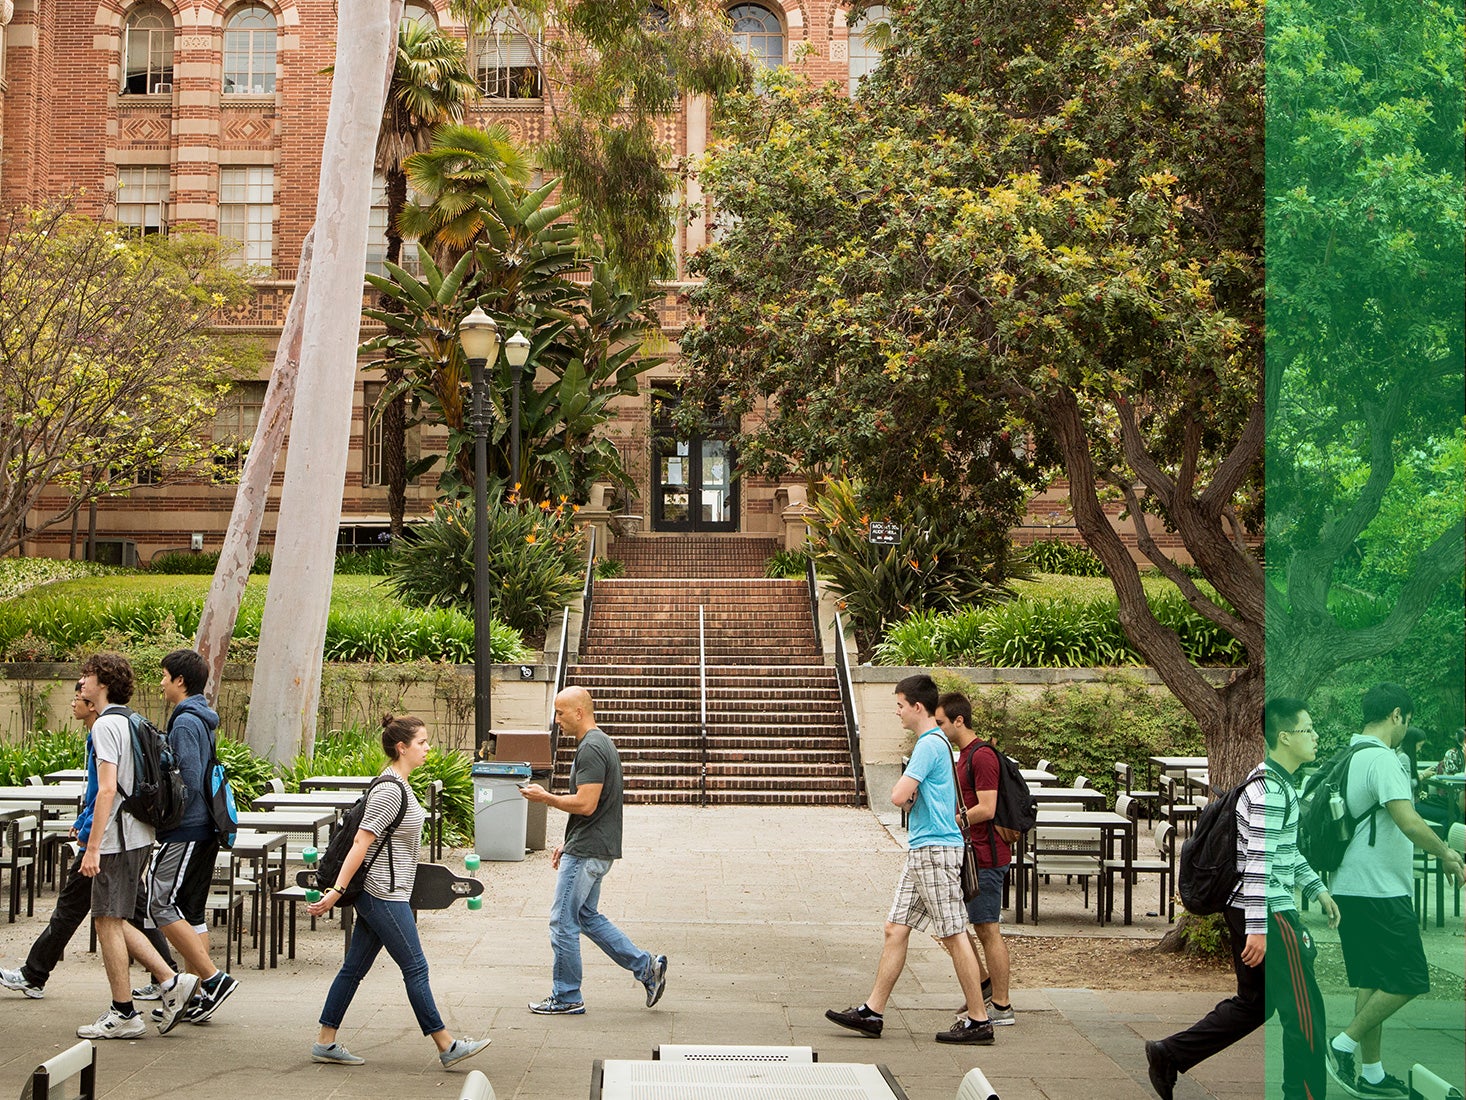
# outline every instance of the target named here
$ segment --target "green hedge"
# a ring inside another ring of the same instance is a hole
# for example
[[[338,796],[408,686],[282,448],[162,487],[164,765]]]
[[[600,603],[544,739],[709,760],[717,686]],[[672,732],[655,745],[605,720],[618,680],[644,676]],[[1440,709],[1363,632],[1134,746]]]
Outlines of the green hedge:
[[[1037,571],[1044,573],[1090,577],[1101,577],[1107,575],[1103,565],[1096,555],[1087,547],[1057,540],[1038,540],[1027,547],[1024,556],[1029,565]]]
[[[39,731],[27,733],[14,743],[0,743],[0,786],[23,786],[29,777],[63,769],[79,768],[84,765],[84,738],[80,733],[68,730],[56,731]]]

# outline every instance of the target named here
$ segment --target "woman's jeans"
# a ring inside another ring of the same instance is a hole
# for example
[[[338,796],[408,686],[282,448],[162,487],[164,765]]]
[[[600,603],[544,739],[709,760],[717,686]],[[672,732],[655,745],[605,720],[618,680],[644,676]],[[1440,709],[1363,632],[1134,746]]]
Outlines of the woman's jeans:
[[[408,997],[423,1035],[429,1035],[444,1029],[429,985],[428,968],[409,902],[381,900],[363,891],[355,902],[357,919],[350,946],[341,968],[331,986],[319,1021],[323,1027],[339,1028],[359,986],[383,946],[401,971]]]
[[[611,860],[562,854],[550,918],[550,935],[554,957],[552,996],[563,1003],[583,1002],[580,938],[582,932],[615,962],[643,982],[651,976],[653,956],[639,948],[618,928],[597,910],[602,881],[613,865]]]

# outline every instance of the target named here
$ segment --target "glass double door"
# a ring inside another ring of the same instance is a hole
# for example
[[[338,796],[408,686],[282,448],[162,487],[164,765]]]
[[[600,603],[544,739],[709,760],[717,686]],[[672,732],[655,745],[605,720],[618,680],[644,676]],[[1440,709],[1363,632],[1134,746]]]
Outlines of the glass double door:
[[[736,531],[738,527],[738,483],[734,474],[735,456],[732,445],[716,425],[706,435],[678,436],[666,416],[658,415],[653,447],[653,528],[657,530],[710,531]]]

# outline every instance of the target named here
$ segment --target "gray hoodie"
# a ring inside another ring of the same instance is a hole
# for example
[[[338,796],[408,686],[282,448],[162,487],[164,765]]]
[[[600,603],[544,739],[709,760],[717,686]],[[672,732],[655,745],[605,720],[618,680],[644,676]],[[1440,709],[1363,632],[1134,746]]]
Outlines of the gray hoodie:
[[[177,828],[157,836],[158,842],[179,842],[209,840],[217,835],[208,810],[207,772],[220,719],[201,694],[184,698],[173,710],[168,719],[168,737],[183,780],[188,789],[189,797],[182,820]]]

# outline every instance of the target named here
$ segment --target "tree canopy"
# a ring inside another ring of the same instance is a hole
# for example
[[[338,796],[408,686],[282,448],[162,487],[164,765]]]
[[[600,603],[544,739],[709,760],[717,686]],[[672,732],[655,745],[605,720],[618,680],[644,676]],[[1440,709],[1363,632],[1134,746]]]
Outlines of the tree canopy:
[[[69,520],[87,503],[134,487],[143,469],[162,477],[194,467],[209,456],[210,442],[206,431],[242,350],[208,332],[216,312],[240,302],[250,293],[243,276],[226,265],[227,247],[216,238],[188,232],[137,237],[113,226],[71,214],[67,203],[12,214],[0,229],[0,556],[14,550],[27,537]],[[65,506],[37,514],[36,509],[47,489],[66,493]]]

